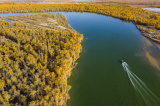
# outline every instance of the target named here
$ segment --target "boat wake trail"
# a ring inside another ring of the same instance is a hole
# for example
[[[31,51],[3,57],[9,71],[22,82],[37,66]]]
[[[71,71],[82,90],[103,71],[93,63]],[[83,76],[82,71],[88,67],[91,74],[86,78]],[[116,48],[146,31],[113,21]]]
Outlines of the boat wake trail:
[[[122,62],[122,65],[128,76],[131,82],[131,83],[136,90],[138,93],[139,91],[139,93],[143,99],[147,106],[156,106],[160,105],[160,98],[151,91],[145,84],[142,80],[131,71],[129,66],[126,62]]]

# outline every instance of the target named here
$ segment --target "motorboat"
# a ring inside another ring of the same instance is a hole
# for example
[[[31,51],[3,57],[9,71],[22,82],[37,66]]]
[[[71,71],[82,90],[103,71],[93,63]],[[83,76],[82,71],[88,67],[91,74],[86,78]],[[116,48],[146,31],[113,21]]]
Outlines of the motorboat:
[[[124,63],[123,59],[122,62],[123,63]]]

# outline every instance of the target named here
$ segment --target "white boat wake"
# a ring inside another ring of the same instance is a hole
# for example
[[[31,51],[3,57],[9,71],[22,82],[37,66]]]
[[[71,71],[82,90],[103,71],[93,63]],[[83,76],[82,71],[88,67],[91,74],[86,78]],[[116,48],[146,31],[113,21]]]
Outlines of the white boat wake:
[[[140,94],[147,106],[159,106],[160,104],[160,98],[151,91],[140,78],[133,73],[130,69],[129,65],[125,62],[122,61],[122,65],[128,76],[131,82],[131,83],[136,90],[136,91],[140,93]]]

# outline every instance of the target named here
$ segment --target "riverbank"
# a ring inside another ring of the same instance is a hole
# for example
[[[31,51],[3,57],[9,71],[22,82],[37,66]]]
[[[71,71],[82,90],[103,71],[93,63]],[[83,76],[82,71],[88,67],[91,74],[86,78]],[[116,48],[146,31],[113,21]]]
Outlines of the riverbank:
[[[160,45],[149,40],[150,39],[145,38],[145,42],[146,42],[144,49],[146,58],[147,60],[150,64],[151,65],[157,69],[160,70],[160,53],[159,55],[160,49]]]
[[[145,56],[147,60],[150,64],[151,65],[160,71],[160,54],[157,53],[160,53],[160,39],[159,41],[160,37],[160,30],[157,29],[151,26],[147,26],[135,24],[137,28],[138,29],[140,30],[142,34],[145,38],[146,40],[145,39],[146,44],[144,48],[145,54]],[[153,47],[156,46],[158,48]],[[154,46],[153,45],[154,43]],[[158,55],[155,55],[156,54]]]
[[[160,30],[155,28],[152,26],[147,26],[136,24],[135,23],[136,26],[141,32],[144,36],[159,44],[160,44]]]
[[[158,59],[155,57],[151,55],[150,51],[146,50],[145,51],[145,55],[148,61],[151,65],[159,70],[160,70],[160,63],[159,59]]]

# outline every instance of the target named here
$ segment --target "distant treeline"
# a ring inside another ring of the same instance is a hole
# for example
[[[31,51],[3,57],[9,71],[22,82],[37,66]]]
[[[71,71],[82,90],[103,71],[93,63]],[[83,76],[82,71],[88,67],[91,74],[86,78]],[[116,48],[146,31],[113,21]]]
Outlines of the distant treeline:
[[[151,7],[160,7],[160,1],[158,0],[94,0],[96,1],[86,2],[88,3],[92,3],[107,4],[122,4],[135,5],[139,5]]]
[[[133,21],[136,23],[144,25],[153,26],[159,29],[160,27],[160,13],[158,14],[150,11],[144,10],[141,8],[136,8],[132,6],[123,4],[119,5],[114,4],[116,5],[111,4],[107,5],[103,4],[104,5],[96,4],[0,4],[0,12],[3,13],[8,13],[13,12],[11,13],[20,12],[53,12],[58,11],[75,12],[88,12],[101,14],[111,16],[122,19],[127,20]]]
[[[46,2],[61,2],[70,1],[68,0],[0,0],[0,3],[33,3]]]

